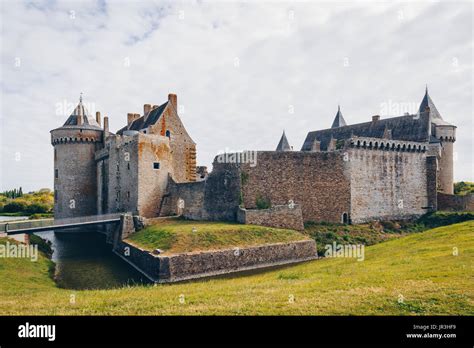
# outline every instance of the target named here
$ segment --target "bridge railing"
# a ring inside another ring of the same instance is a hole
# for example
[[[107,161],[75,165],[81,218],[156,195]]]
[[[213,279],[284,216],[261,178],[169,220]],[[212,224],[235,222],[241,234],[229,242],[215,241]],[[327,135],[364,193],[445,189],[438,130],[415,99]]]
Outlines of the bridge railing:
[[[112,214],[107,214],[88,216],[77,217],[73,218],[53,219],[45,219],[31,220],[11,222],[0,223],[0,231],[5,232],[12,232],[10,231],[46,227],[59,227],[71,225],[78,225],[88,223],[100,222],[115,221],[120,219],[120,216],[124,213],[116,213]]]

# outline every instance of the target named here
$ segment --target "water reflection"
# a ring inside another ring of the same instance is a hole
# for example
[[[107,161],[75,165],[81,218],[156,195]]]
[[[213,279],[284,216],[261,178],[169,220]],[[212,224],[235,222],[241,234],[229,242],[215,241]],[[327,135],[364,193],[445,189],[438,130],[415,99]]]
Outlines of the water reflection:
[[[53,254],[52,258],[56,265],[56,281],[58,286],[62,288],[75,289],[106,289],[138,284],[148,283],[147,279],[140,273],[112,252],[111,246],[105,243],[105,235],[101,234],[96,231],[74,231],[56,232],[50,231],[37,234],[44,239],[51,241],[53,250]]]

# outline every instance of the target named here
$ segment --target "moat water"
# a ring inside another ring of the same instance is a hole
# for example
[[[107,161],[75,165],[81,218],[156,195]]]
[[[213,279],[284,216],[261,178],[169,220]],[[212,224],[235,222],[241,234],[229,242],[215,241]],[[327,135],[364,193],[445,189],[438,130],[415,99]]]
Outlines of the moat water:
[[[50,231],[38,233],[41,238],[51,242],[53,251],[52,260],[56,263],[55,278],[58,287],[72,289],[107,289],[124,287],[128,285],[147,284],[148,280],[144,276],[118,256],[112,252],[111,246],[105,242],[105,235],[95,231],[82,231],[76,232],[58,232]]]

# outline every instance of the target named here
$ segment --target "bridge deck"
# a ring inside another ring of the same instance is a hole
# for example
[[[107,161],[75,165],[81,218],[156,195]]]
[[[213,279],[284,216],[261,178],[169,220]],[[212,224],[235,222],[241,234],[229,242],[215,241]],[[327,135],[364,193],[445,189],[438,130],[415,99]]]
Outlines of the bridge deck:
[[[8,235],[12,235],[19,234],[39,232],[49,230],[55,230],[102,224],[116,223],[120,221],[121,213],[114,214],[108,214],[61,219],[45,219],[22,221],[0,223],[0,232],[4,232]]]

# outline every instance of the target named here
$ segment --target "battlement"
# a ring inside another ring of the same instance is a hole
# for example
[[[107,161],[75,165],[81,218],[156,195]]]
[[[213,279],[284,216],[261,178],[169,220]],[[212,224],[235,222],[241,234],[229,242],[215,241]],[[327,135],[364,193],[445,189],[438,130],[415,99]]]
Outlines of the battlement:
[[[60,144],[72,144],[89,143],[93,143],[102,142],[103,134],[102,130],[98,129],[62,128],[51,131],[51,142],[53,146]]]
[[[413,142],[409,141],[393,140],[377,138],[363,137],[353,137],[347,140],[347,144],[352,148],[360,148],[370,150],[394,151],[401,152],[426,152],[428,148],[427,143]]]

